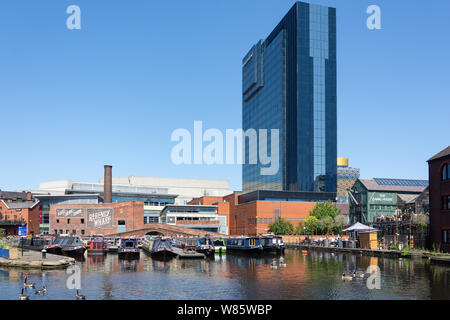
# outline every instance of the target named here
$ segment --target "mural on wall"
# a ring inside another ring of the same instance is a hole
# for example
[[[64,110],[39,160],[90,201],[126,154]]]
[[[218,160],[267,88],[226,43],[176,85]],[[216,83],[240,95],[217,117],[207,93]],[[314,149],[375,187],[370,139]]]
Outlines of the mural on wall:
[[[112,208],[88,208],[87,210],[86,208],[87,222],[87,227],[94,228],[112,228],[113,226],[113,215],[114,209]]]
[[[56,218],[84,218],[84,210],[82,209],[69,209],[63,208],[65,209],[56,209]]]

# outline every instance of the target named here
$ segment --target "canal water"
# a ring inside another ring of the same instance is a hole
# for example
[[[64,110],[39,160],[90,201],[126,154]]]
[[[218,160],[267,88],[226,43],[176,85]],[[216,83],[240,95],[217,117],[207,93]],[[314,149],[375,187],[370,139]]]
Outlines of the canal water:
[[[167,262],[154,260],[141,251],[140,260],[130,261],[119,260],[117,254],[109,254],[105,257],[95,256],[76,262],[81,271],[81,292],[88,300],[119,299],[201,299],[276,299],[450,299],[450,267],[432,265],[426,260],[379,258],[359,255],[331,253],[311,250],[304,256],[300,250],[288,249],[283,256],[285,267],[280,266],[280,256],[251,257],[232,254],[205,260],[179,260],[173,259]],[[25,275],[28,272],[28,282],[34,282],[37,289],[47,286],[47,295],[37,296],[31,288],[27,290],[31,300],[74,300],[76,294],[75,290],[66,288],[70,275],[64,270],[41,271],[10,269],[0,269],[0,299],[18,299]],[[380,289],[369,289],[367,285],[367,275],[364,279],[356,278],[350,281],[342,281],[342,273],[353,273],[353,271],[366,271],[370,265],[378,265],[380,272]],[[270,267],[274,262],[279,265],[277,269]]]

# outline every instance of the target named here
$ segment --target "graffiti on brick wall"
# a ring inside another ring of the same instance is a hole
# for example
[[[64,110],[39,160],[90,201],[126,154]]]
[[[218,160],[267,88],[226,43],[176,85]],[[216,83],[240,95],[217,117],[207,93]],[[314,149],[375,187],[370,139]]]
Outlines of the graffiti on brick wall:
[[[87,210],[86,208],[87,222],[87,227],[94,228],[112,228],[113,226],[113,215],[114,209],[112,208],[88,208]]]

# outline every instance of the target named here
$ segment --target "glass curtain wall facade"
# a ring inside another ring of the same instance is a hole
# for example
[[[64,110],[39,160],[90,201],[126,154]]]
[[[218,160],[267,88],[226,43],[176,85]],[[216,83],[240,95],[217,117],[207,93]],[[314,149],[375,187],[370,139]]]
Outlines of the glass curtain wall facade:
[[[336,192],[337,179],[336,90],[336,12],[335,8],[297,2],[267,38],[258,42],[243,59],[243,111],[244,149],[245,161],[243,167],[243,192],[259,190]],[[261,169],[268,166],[260,162],[250,163],[252,153],[259,153],[258,145],[251,142],[254,129],[261,149],[261,136],[260,129],[267,129],[267,154],[272,157],[270,129],[279,129],[278,153],[279,163],[279,171],[272,175],[263,175]]]

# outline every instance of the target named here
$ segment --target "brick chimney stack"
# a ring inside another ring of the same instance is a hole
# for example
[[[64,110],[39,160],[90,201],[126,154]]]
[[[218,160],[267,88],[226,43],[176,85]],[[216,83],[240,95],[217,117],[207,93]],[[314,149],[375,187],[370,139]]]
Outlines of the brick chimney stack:
[[[112,166],[110,165],[105,165],[104,167],[105,171],[104,172],[104,203],[112,203]]]

